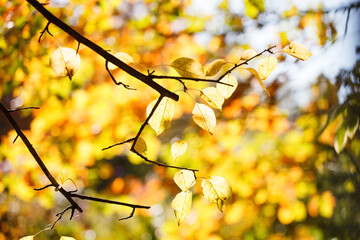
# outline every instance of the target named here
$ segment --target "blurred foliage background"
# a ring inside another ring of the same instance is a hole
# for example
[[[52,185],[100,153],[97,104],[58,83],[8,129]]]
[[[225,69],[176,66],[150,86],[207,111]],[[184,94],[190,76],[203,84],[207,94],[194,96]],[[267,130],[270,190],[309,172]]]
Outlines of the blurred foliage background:
[[[0,0],[0,101],[11,109],[38,105],[39,110],[26,110],[13,114],[29,139],[54,176],[58,179],[62,170],[67,170],[81,192],[88,195],[152,206],[150,210],[137,211],[133,218],[122,222],[116,219],[127,215],[132,209],[97,203],[79,202],[85,211],[69,222],[68,214],[51,230],[41,232],[35,239],[59,239],[60,235],[89,240],[98,239],[210,239],[357,239],[360,234],[360,134],[358,130],[360,112],[359,73],[360,63],[346,55],[336,54],[329,59],[348,62],[346,68],[329,77],[320,67],[330,60],[323,55],[350,37],[358,36],[358,31],[351,22],[358,22],[359,3],[351,1],[332,1],[333,5],[318,1],[270,1],[246,0],[242,1],[120,0],[53,0],[45,7],[76,30],[112,53],[120,51],[130,54],[136,62],[163,74],[175,74],[166,66],[177,57],[190,57],[204,64],[216,58],[237,62],[242,51],[250,47],[260,51],[273,44],[284,47],[292,40],[303,42],[313,53],[313,60],[304,63],[279,56],[279,70],[265,83],[271,94],[270,99],[249,75],[237,72],[239,84],[235,94],[226,101],[222,112],[217,111],[217,124],[213,137],[199,128],[190,119],[194,100],[180,91],[180,101],[176,103],[176,118],[165,132],[158,137],[148,126],[142,135],[148,145],[148,158],[170,164],[199,169],[198,176],[209,177],[213,175],[224,176],[232,185],[233,201],[222,213],[202,198],[200,185],[195,186],[192,210],[183,224],[178,227],[170,203],[179,190],[173,181],[174,170],[146,164],[123,145],[104,151],[100,149],[134,136],[144,120],[147,105],[158,96],[145,85],[118,70],[113,71],[114,76],[138,91],[130,91],[114,84],[105,70],[104,61],[88,49],[80,47],[81,67],[72,79],[56,77],[49,66],[49,56],[59,46],[76,48],[78,43],[53,25],[48,28],[54,37],[45,34],[39,43],[37,38],[47,23],[26,1],[12,1]],[[35,192],[32,188],[46,185],[48,181],[20,139],[13,143],[16,134],[3,115],[0,121],[1,144],[0,149],[0,239],[15,239],[36,233],[50,226],[56,219],[55,214],[67,207],[66,201],[51,189]],[[175,162],[170,153],[170,144],[178,138],[188,142],[188,151]],[[174,91],[182,88],[181,83],[162,79],[161,84]],[[305,83],[295,90],[288,87],[297,79]],[[207,85],[202,83],[190,83],[189,87],[199,89]],[[316,74],[309,83],[304,81],[309,71]],[[342,144],[342,149],[335,151],[334,142]],[[298,97],[296,93],[299,89],[307,94]],[[310,70],[305,71],[305,65],[311,65]],[[295,71],[290,65],[297,65]]]

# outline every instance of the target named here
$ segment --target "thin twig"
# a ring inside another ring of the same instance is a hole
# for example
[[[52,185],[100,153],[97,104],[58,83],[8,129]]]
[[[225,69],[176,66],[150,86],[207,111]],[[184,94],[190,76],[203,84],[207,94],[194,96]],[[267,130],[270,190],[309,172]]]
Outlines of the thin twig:
[[[88,39],[76,31],[68,25],[55,16],[50,12],[40,3],[36,0],[26,0],[30,4],[50,22],[64,31],[75,39],[80,43],[88,47],[98,54],[98,55],[103,57],[107,61],[112,63],[130,75],[134,77],[143,82],[155,90],[160,94],[168,97],[178,102],[179,97],[178,95],[170,91],[152,80],[149,76],[144,74],[140,72],[134,68],[128,65],[108,52],[98,45]]]
[[[134,213],[136,208],[133,208],[133,209],[129,216],[123,218],[117,219],[120,221],[121,220],[125,220],[130,218],[133,217]]]
[[[106,59],[105,63],[105,67],[108,73],[113,81],[116,85],[121,85],[125,87],[126,89],[131,90],[137,90],[134,88],[132,88],[128,85],[121,82],[117,82],[114,77],[110,71],[110,69],[108,67],[108,62]]]
[[[10,112],[14,112],[23,110],[34,109],[41,109],[38,107],[26,107],[22,108],[19,108],[11,110],[7,110]]]
[[[93,201],[97,202],[104,203],[112,204],[125,206],[135,208],[149,209],[151,207],[149,206],[139,205],[127,203],[116,201],[100,198],[83,195],[71,193],[71,197],[80,198],[78,199]]]
[[[72,209],[71,216],[70,215],[70,220],[72,219],[74,212],[74,207],[71,205],[69,206],[62,211],[56,214],[57,218],[58,217],[55,221],[51,227],[51,229],[53,229],[55,225],[62,217],[67,210]]]
[[[127,143],[128,143],[135,140],[135,138],[131,138],[127,140],[122,142],[111,145],[102,149],[102,151],[109,149],[113,147]]]
[[[50,184],[46,185],[44,187],[38,188],[34,188],[35,191],[38,191],[43,190],[49,187],[54,187],[54,185],[53,184]]]
[[[47,22],[47,24],[44,29],[44,30],[40,32],[40,35],[38,41],[40,44],[41,39],[45,32],[47,32],[50,36],[54,36],[50,33],[49,28],[50,22]]]

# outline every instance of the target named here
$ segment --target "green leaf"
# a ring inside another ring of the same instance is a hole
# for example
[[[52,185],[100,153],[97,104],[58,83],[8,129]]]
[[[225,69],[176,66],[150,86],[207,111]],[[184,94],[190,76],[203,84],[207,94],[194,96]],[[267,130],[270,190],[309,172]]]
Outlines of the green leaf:
[[[170,65],[172,67],[183,77],[196,78],[203,78],[205,77],[202,65],[198,62],[190,58],[182,57],[183,58],[179,58],[173,61]]]
[[[335,136],[335,140],[334,145],[335,151],[339,154],[344,148],[347,142],[347,129],[344,123],[342,123],[337,130]]]
[[[356,114],[351,108],[347,108],[346,124],[347,132],[347,136],[351,139],[352,139],[356,132],[359,127],[359,119]]]
[[[33,240],[34,239],[34,235],[30,236],[26,236],[19,239],[20,240]]]
[[[60,240],[77,240],[74,238],[65,236],[61,236]]]

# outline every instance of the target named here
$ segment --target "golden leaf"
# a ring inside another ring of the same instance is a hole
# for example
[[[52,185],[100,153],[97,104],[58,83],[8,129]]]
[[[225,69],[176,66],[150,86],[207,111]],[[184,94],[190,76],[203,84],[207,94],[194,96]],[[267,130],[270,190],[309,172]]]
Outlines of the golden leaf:
[[[81,61],[80,58],[79,54],[73,49],[65,47],[59,47],[51,54],[50,59],[50,65],[56,74],[58,76],[62,77],[67,76],[71,79],[72,77],[80,66]]]
[[[261,86],[268,95],[269,97],[270,95],[270,94],[267,90],[260,76],[256,70],[252,68],[243,68],[246,70],[252,73],[258,81]]]
[[[282,50],[281,51],[286,53],[298,59],[305,61],[312,56],[311,52],[303,45],[299,43],[293,41],[292,40],[288,46],[287,46]]]
[[[185,141],[179,140],[175,142],[171,145],[171,150],[172,156],[176,159],[185,153],[187,149],[187,143]]]
[[[65,184],[64,183],[68,178],[69,180],[69,175],[68,170],[64,170],[61,172],[60,179],[61,184]]]
[[[245,60],[245,61],[250,59],[257,55],[257,52],[253,49],[249,49],[245,50],[244,52],[242,52],[241,56],[241,60]]]
[[[26,236],[19,239],[20,240],[33,240],[34,238],[33,234],[32,236]]]
[[[192,115],[193,113],[192,117],[195,123],[202,128],[212,134],[213,131],[216,125],[216,118],[214,113],[212,109],[204,104],[201,104],[195,103],[194,110],[193,108]]]
[[[178,221],[178,225],[180,225],[185,219],[188,215],[191,209],[192,199],[192,193],[189,191],[183,191],[176,195],[176,196],[172,202],[171,205],[173,209],[174,207],[175,217],[176,217]]]
[[[201,90],[200,95],[200,96],[209,106],[214,108],[217,109],[222,110],[222,106],[224,102],[225,99],[224,98],[215,87],[208,87],[206,88]]]
[[[204,78],[204,73],[202,65],[198,62],[190,58],[182,57],[173,61],[170,65],[172,67],[183,77],[196,78]]]
[[[225,64],[225,60],[221,59],[217,59],[215,60],[208,64],[208,65],[206,69],[206,74],[204,75],[209,76],[213,76],[217,74],[220,70],[223,65]]]
[[[174,116],[175,112],[175,104],[173,100],[167,97],[164,97],[156,109],[149,121],[149,125],[154,129],[157,135],[161,134],[169,125]],[[148,117],[151,112],[152,111],[154,106],[158,100],[156,99],[149,104],[146,111]]]
[[[77,240],[74,238],[65,236],[61,236],[60,240]]]
[[[139,137],[137,140],[135,145],[134,148],[138,153],[145,156],[146,155],[147,147],[145,140],[143,138]],[[133,141],[131,141],[131,144],[133,144]]]
[[[260,76],[262,80],[264,80],[272,73],[275,68],[277,64],[277,59],[273,56],[267,56],[267,57],[261,60],[258,65],[258,70],[259,76]]]
[[[174,176],[174,180],[175,182],[179,187],[182,191],[187,191],[195,184],[196,180],[195,175],[193,171],[185,170],[181,170],[177,172],[176,172]]]
[[[222,96],[226,99],[227,99],[233,94],[236,89],[238,85],[238,83],[235,77],[229,74],[223,78],[220,82],[225,83],[230,85],[227,85],[219,83],[216,84],[216,87],[221,96]]]
[[[114,56],[126,64],[128,64],[135,63],[133,59],[129,54],[122,52],[118,52],[114,54]],[[108,66],[109,70],[113,70],[119,67],[117,67],[117,66],[112,63],[109,62]]]
[[[219,210],[222,211],[224,205],[227,205],[231,200],[232,195],[232,191],[230,186],[226,179],[220,176],[211,176],[211,179],[203,179],[201,184],[203,193],[205,198],[209,201],[217,204]]]

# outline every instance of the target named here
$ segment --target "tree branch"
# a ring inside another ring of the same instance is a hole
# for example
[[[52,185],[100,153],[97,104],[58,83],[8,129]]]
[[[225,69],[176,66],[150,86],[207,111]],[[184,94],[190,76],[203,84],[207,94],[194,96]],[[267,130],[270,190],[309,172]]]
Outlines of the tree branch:
[[[9,110],[7,110],[5,106],[1,103],[0,104],[0,108],[3,113],[11,124],[17,133],[17,135],[21,138],[31,154],[34,158],[40,167],[43,172],[55,188],[59,188],[60,185],[55,179],[49,171],[33,147],[16,122],[11,115]],[[74,208],[80,212],[84,212],[83,211],[78,204],[74,201],[66,190],[62,188],[58,189],[62,194],[69,202]]]
[[[39,191],[53,186],[58,191],[66,198],[71,205],[62,211],[56,214],[58,218],[53,224],[51,228],[53,228],[57,222],[61,219],[65,212],[71,209],[71,214],[70,221],[72,218],[76,209],[80,212],[84,212],[83,211],[73,198],[79,198],[85,200],[95,201],[105,203],[120,205],[129,207],[134,208],[129,216],[121,219],[127,219],[132,217],[135,211],[135,208],[140,208],[149,209],[149,206],[145,206],[126,203],[104,199],[76,194],[72,191],[68,191],[63,188],[55,179],[50,172],[31,144],[18,125],[11,115],[13,111],[9,110],[0,102],[0,109],[6,117],[17,133],[17,134],[23,141],[27,148],[38,164],[43,172],[51,183],[43,187],[33,189]]]
[[[73,29],[68,25],[55,16],[50,12],[40,3],[36,0],[26,0],[30,4],[40,13],[47,19],[49,23],[51,23],[55,25],[71,36],[79,42],[88,47],[101,56],[107,61],[112,63],[132,76],[138,79],[146,84],[150,87],[157,91],[161,95],[163,95],[172,99],[178,101],[179,97],[178,95],[170,91],[152,80],[152,79],[149,75],[145,75],[133,68],[123,62],[102,48],[98,45],[86,38]]]

